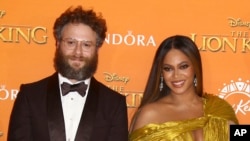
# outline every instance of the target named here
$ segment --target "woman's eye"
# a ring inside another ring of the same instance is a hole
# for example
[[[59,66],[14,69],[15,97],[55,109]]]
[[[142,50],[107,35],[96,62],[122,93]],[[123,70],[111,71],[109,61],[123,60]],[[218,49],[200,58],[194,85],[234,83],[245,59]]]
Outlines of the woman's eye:
[[[171,71],[171,68],[169,67],[164,67],[163,70],[167,71]]]
[[[182,66],[181,64],[180,69],[185,69],[189,67],[189,65],[187,64],[183,65]]]

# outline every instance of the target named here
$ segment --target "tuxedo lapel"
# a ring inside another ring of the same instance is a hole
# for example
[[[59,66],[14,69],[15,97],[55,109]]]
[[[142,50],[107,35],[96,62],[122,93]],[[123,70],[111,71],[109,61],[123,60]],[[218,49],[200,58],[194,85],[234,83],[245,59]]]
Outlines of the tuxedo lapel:
[[[66,140],[65,130],[63,114],[61,100],[60,95],[59,82],[57,73],[56,73],[52,75],[49,80],[47,90],[47,105],[48,127],[51,141],[61,141]]]
[[[76,136],[75,141],[89,141],[91,136],[94,125],[94,121],[95,121],[98,104],[99,97],[98,99],[99,93],[99,86],[97,82],[93,77],[91,80],[90,86],[87,97],[85,105],[80,122],[78,128]]]

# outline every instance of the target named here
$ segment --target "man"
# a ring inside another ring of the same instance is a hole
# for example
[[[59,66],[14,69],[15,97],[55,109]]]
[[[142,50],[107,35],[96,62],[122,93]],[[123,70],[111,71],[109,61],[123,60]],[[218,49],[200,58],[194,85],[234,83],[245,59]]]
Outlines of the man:
[[[105,38],[107,29],[105,20],[99,15],[92,10],[84,10],[80,5],[74,9],[70,8],[65,11],[55,22],[54,27],[54,36],[56,40],[56,49],[54,61],[54,66],[56,71],[53,75],[33,83],[21,85],[20,90],[14,104],[10,119],[8,135],[8,141],[128,141],[128,127],[127,110],[125,97],[105,86],[96,80],[93,76],[97,68],[98,60],[98,50],[102,45]],[[78,85],[81,89],[78,93]]]

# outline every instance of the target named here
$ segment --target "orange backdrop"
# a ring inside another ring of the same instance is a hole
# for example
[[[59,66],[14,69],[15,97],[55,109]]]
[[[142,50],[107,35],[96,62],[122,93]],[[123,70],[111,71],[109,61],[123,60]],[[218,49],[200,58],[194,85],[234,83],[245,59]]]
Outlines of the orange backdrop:
[[[125,0],[127,1],[101,0],[59,0],[55,1],[43,0],[32,1],[28,0],[17,1],[13,0],[2,0],[0,3],[0,133],[3,133],[0,141],[5,141],[8,127],[9,117],[12,107],[21,83],[26,83],[31,82],[52,74],[54,72],[53,63],[55,44],[52,33],[52,29],[54,21],[64,10],[70,6],[82,5],[87,8],[92,8],[98,12],[101,12],[106,19],[108,24],[108,35],[104,44],[100,51],[99,64],[98,70],[95,77],[106,85],[122,94],[127,96],[128,115],[130,120],[140,102],[154,55],[155,51],[162,40],[168,36],[176,34],[182,34],[192,37],[199,47],[202,56],[204,72],[204,83],[205,91],[217,95],[225,99],[233,106],[241,124],[250,124],[250,76],[250,67],[249,63],[250,57],[250,42],[249,33],[250,25],[249,0],[241,0],[240,2],[232,1],[202,0],[204,1],[191,0],[187,1],[183,0],[171,1],[162,0],[154,1],[145,1]]]

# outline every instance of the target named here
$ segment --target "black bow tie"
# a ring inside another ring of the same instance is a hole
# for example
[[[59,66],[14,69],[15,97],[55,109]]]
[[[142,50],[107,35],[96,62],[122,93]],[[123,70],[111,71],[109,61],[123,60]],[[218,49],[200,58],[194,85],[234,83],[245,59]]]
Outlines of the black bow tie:
[[[87,86],[84,82],[78,83],[79,84],[74,84],[72,85],[65,82],[63,82],[63,84],[61,86],[62,90],[62,94],[63,96],[68,94],[69,92],[76,91],[82,96],[84,97],[86,92]]]

